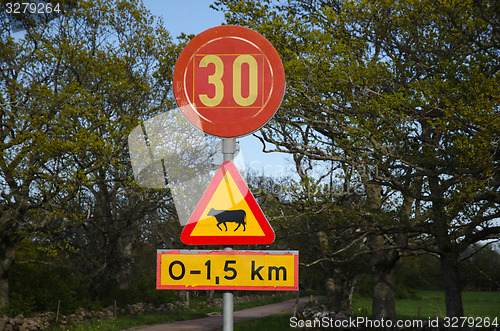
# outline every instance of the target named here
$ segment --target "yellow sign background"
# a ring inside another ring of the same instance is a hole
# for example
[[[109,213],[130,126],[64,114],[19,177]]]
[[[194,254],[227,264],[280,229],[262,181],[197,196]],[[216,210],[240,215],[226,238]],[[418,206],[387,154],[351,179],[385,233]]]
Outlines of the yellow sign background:
[[[264,251],[260,252],[254,251],[158,251],[158,270],[157,289],[222,289],[226,288],[256,290],[298,290],[298,251]]]
[[[243,236],[264,236],[264,233],[254,215],[229,172],[225,173],[224,178],[218,186],[213,196],[210,200],[203,212],[202,217],[196,224],[190,236],[222,236],[227,235],[232,237]],[[237,225],[236,223],[226,223],[227,231],[225,231],[225,227],[221,223],[222,232],[217,226],[217,221],[215,217],[207,215],[211,208],[219,210],[244,210],[246,213],[246,220],[245,231],[243,231],[244,227],[240,226],[235,232]]]

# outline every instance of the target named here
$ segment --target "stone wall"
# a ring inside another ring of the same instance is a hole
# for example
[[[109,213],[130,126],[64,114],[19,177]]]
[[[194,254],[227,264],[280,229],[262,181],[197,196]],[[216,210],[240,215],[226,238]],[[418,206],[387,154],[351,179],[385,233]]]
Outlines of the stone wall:
[[[99,311],[91,311],[81,308],[78,309],[73,313],[69,315],[60,315],[56,316],[56,313],[50,312],[36,314],[30,317],[25,317],[21,314],[14,317],[0,316],[0,331],[17,331],[42,330],[54,325],[59,325],[62,329],[67,325],[74,323],[79,323],[92,320],[105,320],[115,318],[117,314],[140,315],[147,313],[164,312],[171,312],[180,309],[187,309],[186,302],[178,301],[177,302],[169,303],[156,307],[152,304],[144,303],[138,303],[121,308],[117,308],[110,306]],[[268,298],[270,296],[253,295],[249,296],[234,296],[234,304],[249,302],[264,298]],[[222,298],[215,298],[208,303],[213,307],[222,306]]]

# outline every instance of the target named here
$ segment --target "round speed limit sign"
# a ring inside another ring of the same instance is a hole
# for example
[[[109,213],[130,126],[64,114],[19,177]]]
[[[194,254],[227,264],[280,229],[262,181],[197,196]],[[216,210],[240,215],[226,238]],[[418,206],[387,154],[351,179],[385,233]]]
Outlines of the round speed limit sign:
[[[191,40],[182,51],[177,61],[173,77],[175,98],[185,117],[199,129],[214,136],[230,138],[247,135],[263,126],[275,113],[283,98],[285,87],[285,78],[283,66],[280,57],[270,42],[257,32],[244,27],[227,25],[212,28],[201,33]]]

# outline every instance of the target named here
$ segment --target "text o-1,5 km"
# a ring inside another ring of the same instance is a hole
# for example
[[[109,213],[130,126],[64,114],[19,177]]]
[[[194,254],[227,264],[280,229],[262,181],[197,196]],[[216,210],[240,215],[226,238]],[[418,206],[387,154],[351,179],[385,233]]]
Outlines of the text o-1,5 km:
[[[189,289],[196,290],[200,289],[235,290],[260,290],[291,291],[298,290],[298,251],[221,251],[199,250],[157,250],[157,289]]]

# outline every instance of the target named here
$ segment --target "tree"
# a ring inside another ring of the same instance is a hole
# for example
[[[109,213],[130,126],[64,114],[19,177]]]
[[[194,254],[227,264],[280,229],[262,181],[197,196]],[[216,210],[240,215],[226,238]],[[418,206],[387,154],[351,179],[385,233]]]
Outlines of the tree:
[[[364,258],[367,251],[362,242],[366,239],[366,233],[360,229],[363,200],[361,196],[355,193],[353,188],[339,190],[338,183],[333,177],[329,178],[333,181],[326,185],[319,179],[309,176],[308,172],[314,168],[305,166],[299,167],[302,180],[283,179],[279,181],[264,177],[251,176],[251,185],[256,188],[253,192],[258,192],[256,198],[270,221],[276,233],[276,240],[273,244],[273,248],[300,250],[300,263],[304,268],[305,281],[301,279],[301,287],[310,288],[320,288],[325,290],[328,308],[336,312],[351,312],[352,296],[359,275],[368,267]],[[343,185],[349,185],[347,177]]]
[[[350,167],[361,184],[366,201],[365,219],[371,228],[367,243],[371,251],[374,288],[373,314],[375,318],[395,318],[394,301],[395,274],[401,262],[401,250],[408,247],[410,235],[429,234],[434,240],[422,247],[441,256],[448,316],[463,316],[457,265],[459,254],[475,242],[498,234],[500,229],[492,221],[499,216],[499,146],[500,126],[498,85],[499,37],[498,3],[491,1],[469,1],[458,3],[423,1],[289,1],[285,4],[268,1],[247,1],[239,2],[217,1],[215,7],[225,11],[228,23],[244,25],[263,33],[278,50],[284,63],[287,79],[287,90],[283,104],[273,121],[261,132],[263,142],[271,143],[271,150],[301,155],[310,160],[325,161]],[[381,221],[379,214],[384,211],[393,213],[392,222]]]
[[[458,260],[460,256],[470,245],[500,233],[500,228],[492,221],[499,216],[499,151],[498,138],[500,131],[498,80],[499,40],[498,10],[498,3],[483,1],[457,4],[422,2],[398,3],[393,7],[378,5],[379,12],[371,17],[380,17],[366,33],[372,36],[375,45],[394,65],[394,78],[407,104],[405,108],[398,109],[399,114],[406,117],[405,124],[414,128],[401,131],[407,134],[392,156],[399,161],[389,166],[390,178],[378,178],[379,182],[419,201],[424,231],[434,237],[434,247],[430,249],[440,255],[448,316],[463,316]],[[423,184],[421,190],[409,191],[403,183],[412,177],[420,178]]]
[[[376,139],[383,136],[381,132],[369,133],[373,128],[384,124],[384,119],[361,107],[374,101],[362,87],[378,89],[377,82],[387,77],[386,65],[370,60],[369,43],[355,36],[356,32],[340,3],[336,8],[320,1],[310,6],[305,2],[290,2],[288,6],[271,7],[268,1],[251,1],[244,4],[223,3],[229,8],[228,22],[238,24],[246,24],[265,35],[278,50],[284,63],[287,79],[287,90],[284,101],[273,122],[262,131],[263,141],[274,145],[274,151],[294,154],[299,175],[304,172],[304,165],[311,164],[318,177],[326,177],[340,168],[346,179],[345,188],[349,189],[351,185],[362,191],[364,205],[358,211],[362,223],[358,224],[368,238],[367,245],[372,253],[370,265],[373,277],[374,296],[373,317],[395,319],[394,291],[396,271],[401,261],[399,252],[386,242],[387,236],[381,236],[382,229],[390,224],[384,216],[390,211],[396,213],[398,208],[389,197],[391,192],[372,180],[382,159],[386,159],[392,145],[387,142],[377,142]],[[321,11],[330,16],[328,21],[322,21]],[[400,210],[402,214],[408,219],[408,208]],[[363,86],[356,85],[357,82],[364,82]],[[366,61],[370,66],[361,66]]]
[[[105,269],[114,263],[115,254],[124,254],[135,241],[129,237],[151,213],[155,213],[162,204],[143,204],[145,197],[133,183],[127,148],[127,135],[141,120],[165,110],[173,103],[169,97],[171,72],[177,50],[167,33],[138,1],[103,1],[78,2],[78,6],[53,20],[37,26],[28,26],[23,36],[12,36],[7,23],[2,21],[0,105],[0,183],[1,187],[0,258],[0,306],[8,302],[8,271],[14,260],[16,247],[23,238],[34,234],[42,238],[68,236],[60,240],[76,244],[83,241],[87,244],[101,241],[111,251],[97,269]],[[101,238],[96,238],[95,232],[87,231],[89,237],[75,238],[80,232],[69,233],[68,228],[99,229]]]

